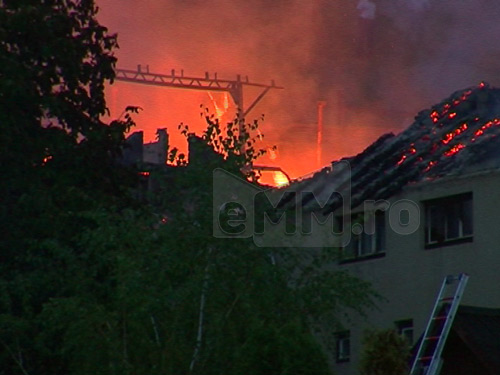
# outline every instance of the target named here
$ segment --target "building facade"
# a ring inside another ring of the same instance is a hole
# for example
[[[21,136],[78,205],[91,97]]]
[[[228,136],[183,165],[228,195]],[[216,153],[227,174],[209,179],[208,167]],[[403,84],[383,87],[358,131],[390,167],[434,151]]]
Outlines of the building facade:
[[[345,329],[338,332],[337,345],[333,367],[336,374],[349,375],[357,374],[362,348],[363,331],[368,328],[394,328],[407,338],[414,345],[424,331],[441,284],[445,276],[467,273],[470,277],[461,305],[491,308],[500,308],[500,273],[498,269],[500,262],[500,170],[480,172],[411,185],[387,200],[388,205],[381,215],[384,224],[376,227],[373,234],[361,233],[362,240],[353,239],[343,249],[344,255],[337,267],[371,283],[376,291],[386,300],[378,302],[378,309],[369,312],[367,317],[351,316],[348,322],[344,322]],[[408,229],[409,233],[401,233],[401,228],[412,225],[406,220],[418,222],[415,226]],[[395,220],[402,220],[394,226],[390,222]],[[408,212],[417,216],[412,218],[408,216]],[[353,250],[353,243],[357,244]]]
[[[460,305],[486,309],[500,308],[500,273],[497,266],[500,262],[500,110],[500,91],[482,83],[478,86],[456,92],[442,102],[418,114],[413,124],[398,135],[385,134],[359,155],[336,162],[306,180],[297,181],[288,188],[302,197],[299,202],[301,210],[316,212],[325,219],[333,214],[343,237],[334,241],[339,251],[339,261],[331,267],[348,272],[371,283],[373,287],[384,299],[366,318],[354,314],[343,322],[344,328],[336,333],[336,350],[331,355],[335,375],[358,375],[363,333],[368,328],[395,328],[414,345],[424,331],[444,276],[466,273],[471,277]],[[324,246],[331,246],[329,233],[317,231],[314,236],[322,239]],[[279,206],[289,208],[295,205],[283,199]],[[500,349],[496,355],[500,358]]]

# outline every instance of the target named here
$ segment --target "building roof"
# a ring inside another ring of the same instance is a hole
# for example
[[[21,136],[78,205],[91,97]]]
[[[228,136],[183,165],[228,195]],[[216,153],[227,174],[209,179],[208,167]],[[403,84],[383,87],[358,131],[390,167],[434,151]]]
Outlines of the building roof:
[[[465,306],[460,306],[452,327],[453,332],[455,332],[458,337],[473,354],[481,365],[493,374],[498,374],[500,370],[500,309],[496,309]]]
[[[459,307],[442,353],[443,365],[441,371],[441,375],[467,375],[471,374],[494,375],[500,374],[500,309],[469,306],[459,306]],[[414,359],[423,336],[423,333],[412,348],[412,356],[409,365],[413,363]]]
[[[397,193],[405,186],[420,182],[438,179],[445,176],[460,175],[482,170],[500,167],[500,99],[500,90],[481,83],[480,85],[453,93],[450,97],[438,104],[417,114],[414,121],[407,129],[396,135],[389,133],[382,136],[358,155],[333,162],[331,167],[325,168],[310,178],[296,182],[286,190],[308,191],[320,201],[324,198],[328,202],[325,207],[325,212],[331,212],[340,206],[339,195],[332,195],[332,190],[341,193],[350,187],[352,208],[356,207],[367,199],[386,199]],[[303,200],[303,206],[307,207],[308,202]]]

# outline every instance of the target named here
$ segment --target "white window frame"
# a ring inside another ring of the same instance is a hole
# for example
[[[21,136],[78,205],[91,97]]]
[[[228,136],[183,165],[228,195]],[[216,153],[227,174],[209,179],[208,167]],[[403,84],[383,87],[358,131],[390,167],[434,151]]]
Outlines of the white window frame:
[[[385,220],[386,220],[384,211],[378,210],[379,211],[354,214],[351,217],[351,223],[357,223],[361,217],[363,225],[363,232],[358,235],[352,234],[351,237],[350,243],[344,247],[344,255],[346,255],[345,259],[369,257],[371,255],[384,253],[386,249],[385,241],[386,229]],[[365,233],[364,229],[367,222],[364,215],[373,215],[374,225],[374,233],[370,234]],[[383,228],[378,231],[376,215],[381,215],[383,224]],[[381,237],[385,239],[382,242],[381,248],[377,248],[378,241]],[[370,246],[369,252],[364,246],[368,238]]]
[[[472,193],[465,193],[431,200],[423,202],[425,207],[425,245],[428,246],[452,243],[457,240],[468,239],[472,239],[474,231],[472,222],[471,233],[464,233],[464,221],[465,217],[459,216],[457,222],[458,228],[456,228],[457,235],[451,238],[448,232],[448,219],[451,213],[445,211],[448,210],[454,205],[458,205],[458,209],[463,209],[463,207],[467,202],[471,201],[471,212],[467,213],[472,216],[471,219],[473,222],[473,198]],[[444,235],[443,240],[432,239],[434,224],[437,221],[443,221]]]
[[[351,350],[350,345],[350,334],[349,330],[344,332],[340,332],[337,334],[336,343],[336,361],[339,362],[346,362],[350,360],[350,354]]]

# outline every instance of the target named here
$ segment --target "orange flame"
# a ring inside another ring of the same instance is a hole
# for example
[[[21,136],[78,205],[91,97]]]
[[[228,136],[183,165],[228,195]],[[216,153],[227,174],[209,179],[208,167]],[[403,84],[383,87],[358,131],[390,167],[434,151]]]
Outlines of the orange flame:
[[[285,174],[279,171],[275,171],[274,173],[273,171],[273,180],[275,184],[276,187],[283,187],[288,185],[289,183],[289,181]]]
[[[218,119],[221,120],[224,115],[227,111],[229,107],[229,101],[227,92],[224,92],[224,100],[222,109],[217,103],[214,97],[210,91],[207,92],[207,93],[213,105]]]
[[[263,135],[259,129],[255,129],[257,130],[257,136],[260,141],[264,140],[263,139]]]

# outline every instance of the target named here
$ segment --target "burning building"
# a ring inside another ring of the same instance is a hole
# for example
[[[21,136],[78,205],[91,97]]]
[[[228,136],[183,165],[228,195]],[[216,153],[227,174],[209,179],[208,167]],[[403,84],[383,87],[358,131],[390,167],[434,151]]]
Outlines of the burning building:
[[[331,355],[335,373],[344,375],[357,374],[361,352],[363,331],[367,328],[394,328],[406,337],[412,346],[421,337],[430,314],[440,284],[445,276],[465,272],[471,277],[463,297],[462,304],[443,353],[444,360],[441,374],[468,374],[473,367],[474,373],[497,374],[499,369],[500,347],[497,340],[500,333],[500,276],[497,265],[500,261],[500,233],[498,226],[500,206],[500,91],[481,82],[478,86],[456,92],[439,104],[418,113],[412,125],[398,135],[386,134],[358,155],[338,161],[309,178],[293,184],[288,188],[298,193],[311,192],[301,200],[302,209],[333,217],[334,225],[341,236],[335,237],[339,256],[334,268],[349,272],[369,282],[387,301],[379,303],[379,309],[369,312],[368,317],[350,316],[341,331],[336,332],[337,350]],[[294,207],[294,203],[281,199],[280,207]]]
[[[144,163],[155,165],[163,165],[167,163],[168,143],[168,134],[166,129],[157,129],[157,138],[155,142],[144,143],[144,136],[142,131],[138,131],[131,134],[127,137],[125,149],[123,151],[123,155],[124,163],[130,165],[140,165]]]

